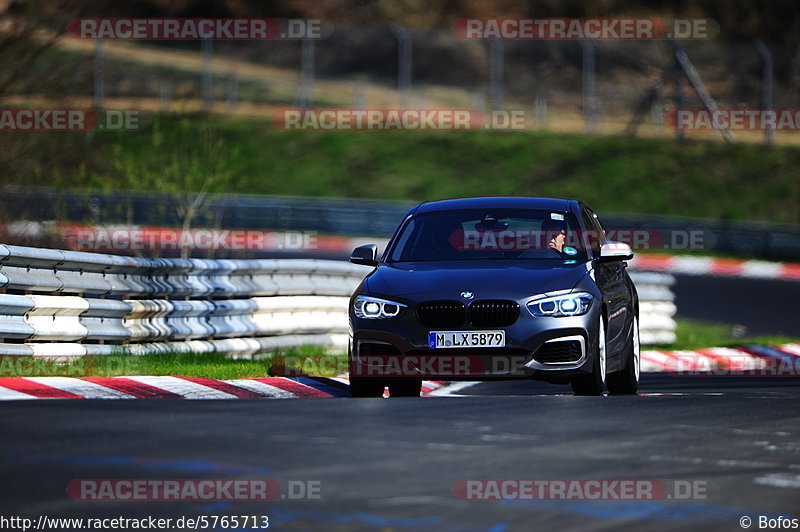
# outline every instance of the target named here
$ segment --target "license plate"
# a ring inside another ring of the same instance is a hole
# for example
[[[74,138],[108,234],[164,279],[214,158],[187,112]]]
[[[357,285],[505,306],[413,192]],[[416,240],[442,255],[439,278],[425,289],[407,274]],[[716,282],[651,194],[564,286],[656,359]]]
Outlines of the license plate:
[[[429,332],[429,348],[474,348],[505,347],[505,331],[499,331],[437,331]]]

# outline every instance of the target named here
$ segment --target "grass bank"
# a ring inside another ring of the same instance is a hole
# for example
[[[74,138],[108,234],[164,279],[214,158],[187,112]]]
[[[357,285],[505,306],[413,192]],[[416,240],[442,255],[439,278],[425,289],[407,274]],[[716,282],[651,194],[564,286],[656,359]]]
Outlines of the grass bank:
[[[756,345],[770,345],[800,342],[800,338],[785,336],[763,336],[740,338],[736,338],[736,332],[732,325],[681,318],[677,318],[676,342],[669,344],[643,347],[647,349],[680,350],[690,350],[714,347],[728,347],[751,344]]]
[[[466,195],[507,194],[576,197],[586,200],[600,212],[627,212],[679,215],[726,219],[800,223],[800,182],[795,171],[800,165],[800,148],[738,144],[731,146],[715,142],[577,135],[527,131],[397,132],[289,132],[276,130],[265,120],[184,115],[155,116],[149,128],[141,132],[27,133],[8,138],[5,182],[99,189],[202,189],[212,192],[303,195],[393,199],[414,201]],[[199,169],[207,169],[181,183],[182,176]]]

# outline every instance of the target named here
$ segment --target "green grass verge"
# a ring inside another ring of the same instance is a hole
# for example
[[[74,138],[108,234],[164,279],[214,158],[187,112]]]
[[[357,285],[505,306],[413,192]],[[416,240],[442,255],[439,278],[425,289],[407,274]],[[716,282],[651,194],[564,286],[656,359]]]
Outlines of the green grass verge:
[[[415,201],[469,195],[513,194],[578,197],[592,204],[599,212],[628,212],[800,223],[800,183],[795,172],[800,163],[800,148],[733,145],[707,141],[677,142],[672,139],[649,139],[614,136],[592,136],[523,131],[411,132],[289,132],[276,130],[265,120],[197,116],[157,115],[148,131],[132,132],[21,134],[8,138],[7,152],[18,158],[8,164],[8,181],[75,188],[116,189],[205,189],[209,192],[303,195],[393,199]],[[204,177],[194,170],[207,168],[212,161],[214,169]],[[175,181],[188,174],[195,175],[184,184]]]
[[[24,356],[10,356],[0,357],[0,377],[24,377],[47,376],[82,377],[90,376],[109,377],[129,375],[167,375],[210,378],[222,380],[274,376],[300,376],[299,370],[306,374],[331,377],[347,372],[346,357],[317,347],[307,347],[254,359],[233,358],[213,353],[173,353],[151,354],[137,356],[121,354],[106,356],[89,356],[58,363],[47,359]]]
[[[646,349],[675,350],[690,350],[714,347],[727,347],[746,344],[765,345],[800,342],[800,338],[776,335],[739,338],[734,338],[735,332],[732,326],[724,324],[677,318],[676,343],[642,347]]]
[[[70,377],[101,376],[106,377],[129,375],[167,375],[221,379],[235,379],[276,376],[299,376],[303,374],[315,376],[334,377],[347,371],[346,355],[328,352],[319,347],[306,347],[255,359],[238,359],[212,353],[195,354],[185,353],[170,353],[133,356],[120,354],[100,357],[85,357],[62,363],[31,357],[0,357],[0,377],[64,376]],[[669,345],[644,346],[644,349],[679,350],[689,350],[750,344],[765,345],[800,342],[800,338],[781,336],[763,336],[750,338],[734,339],[732,327],[725,325],[678,318],[677,341]]]

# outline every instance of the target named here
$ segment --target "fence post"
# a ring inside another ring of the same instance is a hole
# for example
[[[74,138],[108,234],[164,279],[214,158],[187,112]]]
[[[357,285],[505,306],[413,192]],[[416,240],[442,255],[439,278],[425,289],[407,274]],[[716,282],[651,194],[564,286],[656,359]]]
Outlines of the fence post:
[[[471,103],[472,110],[484,114],[485,112],[485,91],[481,89],[477,89],[472,92],[471,97],[472,105]]]
[[[227,98],[227,108],[229,113],[233,113],[237,106],[238,102],[238,80],[237,76],[232,72],[227,79],[227,92],[226,90]]]
[[[708,111],[712,113],[718,109],[718,105],[704,85],[698,73],[681,44],[673,40],[671,42],[674,48],[677,65],[691,83],[694,89]],[[733,143],[733,136],[729,128],[718,128],[726,142]],[[713,125],[716,127],[716,121]]]
[[[212,49],[213,45],[211,40],[207,39],[202,41],[201,47],[202,59],[201,88],[202,106],[204,111],[210,111],[213,103],[213,74],[211,65],[212,61]]]
[[[309,109],[313,107],[313,102],[315,67],[315,44],[313,39],[307,38],[302,39],[301,58],[301,81],[299,107],[303,109]]]
[[[393,26],[392,31],[398,39],[398,72],[397,77],[401,108],[407,108],[410,104],[412,85],[412,42],[410,33],[404,26]]]
[[[582,99],[585,127],[586,133],[593,133],[595,129],[596,112],[595,105],[595,47],[590,41],[580,41],[582,52],[582,86],[583,92]]]
[[[104,41],[100,39],[95,40],[94,55],[94,100],[93,104],[96,109],[102,109],[104,105]]]
[[[353,94],[353,109],[363,109],[366,107],[365,102],[365,95],[364,84],[360,81],[355,84]]]
[[[651,119],[652,131],[658,134],[661,134],[663,127],[663,116],[664,110],[663,106],[660,101],[653,101],[651,105]]]
[[[547,123],[547,116],[548,108],[547,99],[540,95],[536,95],[534,102],[534,108],[535,126],[542,128],[546,127]]]
[[[764,111],[772,111],[773,105],[772,97],[773,89],[773,58],[772,54],[766,45],[761,41],[757,41],[755,45],[764,60],[763,71],[762,102]],[[775,131],[767,126],[765,130],[765,143],[769,145],[773,143]]]
[[[490,89],[491,111],[497,111],[502,109],[504,102],[504,50],[503,41],[495,39],[488,40],[490,63]]]
[[[428,109],[428,100],[426,90],[423,88],[416,90],[413,96],[411,104],[414,108],[421,109]]]
[[[172,80],[162,80],[160,83],[160,108],[162,112],[168,112],[171,102],[172,92]]]
[[[684,73],[679,59],[676,53],[674,66],[675,84],[674,103],[676,115],[686,107],[684,80]],[[678,126],[677,119],[676,120],[676,135],[679,140],[683,140],[686,136],[686,132]]]

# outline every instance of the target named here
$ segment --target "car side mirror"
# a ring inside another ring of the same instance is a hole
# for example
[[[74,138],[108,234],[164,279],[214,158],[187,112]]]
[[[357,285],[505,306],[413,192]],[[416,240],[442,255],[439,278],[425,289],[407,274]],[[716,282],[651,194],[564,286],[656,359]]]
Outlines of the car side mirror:
[[[634,256],[633,252],[628,244],[619,242],[607,242],[601,246],[600,255],[598,259],[601,262],[609,262],[631,260]]]
[[[349,259],[350,263],[370,266],[378,266],[377,253],[377,245],[373,244],[368,244],[362,246],[356,247],[353,251]]]

